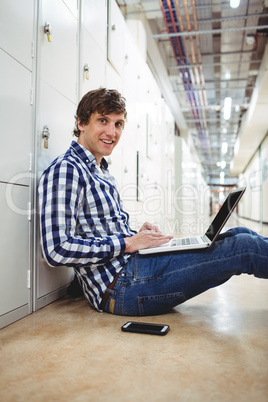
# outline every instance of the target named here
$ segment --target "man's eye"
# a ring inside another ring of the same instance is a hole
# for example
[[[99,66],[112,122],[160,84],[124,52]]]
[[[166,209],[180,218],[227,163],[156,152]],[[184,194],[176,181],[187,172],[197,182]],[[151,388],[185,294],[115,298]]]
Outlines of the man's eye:
[[[106,121],[107,120],[103,118],[101,119],[100,120],[101,123],[105,123]]]
[[[123,127],[123,123],[122,122],[118,122],[114,125],[117,125],[115,126],[119,128]]]

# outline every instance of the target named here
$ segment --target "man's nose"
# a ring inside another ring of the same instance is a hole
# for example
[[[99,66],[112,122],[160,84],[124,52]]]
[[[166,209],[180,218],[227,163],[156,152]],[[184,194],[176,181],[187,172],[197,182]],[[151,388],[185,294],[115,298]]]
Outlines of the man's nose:
[[[116,127],[114,123],[111,122],[107,125],[106,134],[110,136],[114,136],[116,133]]]

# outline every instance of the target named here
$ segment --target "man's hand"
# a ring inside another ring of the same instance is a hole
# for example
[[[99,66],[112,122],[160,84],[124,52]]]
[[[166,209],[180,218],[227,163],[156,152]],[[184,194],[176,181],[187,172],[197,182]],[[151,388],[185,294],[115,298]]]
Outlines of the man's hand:
[[[159,246],[170,241],[172,238],[172,236],[167,236],[162,234],[157,226],[146,222],[142,227],[138,233],[130,237],[126,237],[125,240],[126,247],[125,252],[128,253],[133,253],[141,249],[149,248],[150,247]]]

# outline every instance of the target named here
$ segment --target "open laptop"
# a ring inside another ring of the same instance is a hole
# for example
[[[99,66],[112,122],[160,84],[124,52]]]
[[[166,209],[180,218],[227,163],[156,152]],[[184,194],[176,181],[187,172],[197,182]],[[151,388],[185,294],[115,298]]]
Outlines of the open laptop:
[[[168,252],[175,251],[195,249],[206,248],[210,246],[214,243],[225,224],[231,215],[246,189],[246,186],[238,189],[232,190],[228,195],[219,211],[210,225],[206,232],[203,236],[197,236],[185,238],[175,238],[164,244],[163,245],[140,250],[139,249],[139,254],[147,254]]]

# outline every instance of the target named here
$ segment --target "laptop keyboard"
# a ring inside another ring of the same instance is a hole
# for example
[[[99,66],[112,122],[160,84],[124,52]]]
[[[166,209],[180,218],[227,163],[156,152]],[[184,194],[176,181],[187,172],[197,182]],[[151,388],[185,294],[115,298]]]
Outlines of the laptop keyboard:
[[[181,238],[173,239],[171,245],[172,246],[190,245],[200,244],[204,242],[205,241],[201,238],[203,237],[189,237],[187,238]]]

